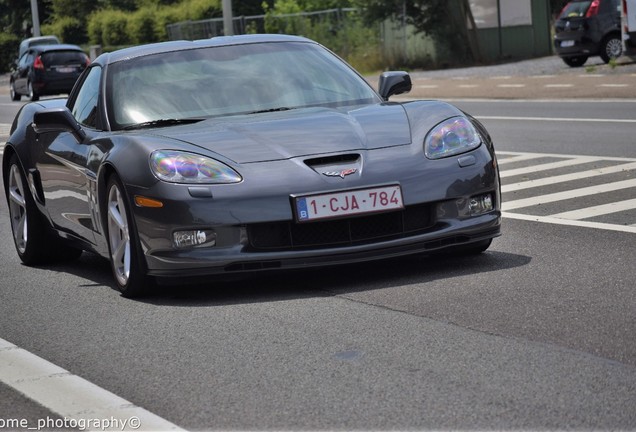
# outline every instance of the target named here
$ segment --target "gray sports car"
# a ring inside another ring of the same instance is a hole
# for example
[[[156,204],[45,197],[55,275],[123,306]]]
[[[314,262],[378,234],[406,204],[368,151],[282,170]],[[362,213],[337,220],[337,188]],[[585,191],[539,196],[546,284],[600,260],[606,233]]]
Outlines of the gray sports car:
[[[48,100],[26,104],[16,116],[3,156],[3,175],[15,245],[21,260],[28,265],[77,257],[84,250],[109,258],[117,286],[126,297],[145,293],[157,278],[172,279],[256,271],[294,269],[438,252],[480,253],[501,233],[499,173],[492,141],[480,122],[453,106],[440,101],[389,102],[390,96],[411,90],[410,76],[403,72],[382,73],[377,93],[348,65],[321,45],[304,38],[279,35],[253,35],[151,44],[101,55],[84,71],[67,100]]]

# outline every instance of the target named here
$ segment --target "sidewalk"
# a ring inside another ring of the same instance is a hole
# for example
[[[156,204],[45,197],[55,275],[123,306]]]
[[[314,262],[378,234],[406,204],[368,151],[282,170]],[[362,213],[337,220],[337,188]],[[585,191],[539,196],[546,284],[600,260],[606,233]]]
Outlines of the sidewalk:
[[[590,58],[584,67],[572,68],[565,65],[559,57],[549,57],[491,66],[444,70],[411,72],[413,90],[406,96],[410,98],[435,98],[446,99],[469,98],[508,99],[597,99],[601,98],[620,99],[636,99],[636,63],[629,58],[621,58],[614,67],[605,64],[598,58]],[[369,82],[377,88],[377,77],[368,77]]]

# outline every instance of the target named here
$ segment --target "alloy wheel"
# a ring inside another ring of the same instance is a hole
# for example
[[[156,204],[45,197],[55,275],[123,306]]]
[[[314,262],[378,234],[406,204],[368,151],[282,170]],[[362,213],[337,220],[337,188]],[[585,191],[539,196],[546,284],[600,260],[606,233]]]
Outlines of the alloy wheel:
[[[8,186],[9,194],[9,210],[10,214],[12,231],[17,249],[20,253],[24,254],[26,250],[28,238],[27,209],[25,194],[22,178],[18,165],[15,164],[10,167]]]
[[[15,83],[12,81],[10,84],[10,96],[12,101],[19,101],[21,97],[16,91],[15,88]]]
[[[130,277],[131,259],[131,246],[129,225],[126,214],[126,205],[120,190],[116,184],[113,184],[109,190],[107,206],[108,237],[111,254],[111,260],[115,276],[118,282],[121,286],[125,286],[128,282]]]
[[[622,41],[616,38],[614,38],[609,40],[606,46],[606,53],[609,58],[618,58],[622,53]]]

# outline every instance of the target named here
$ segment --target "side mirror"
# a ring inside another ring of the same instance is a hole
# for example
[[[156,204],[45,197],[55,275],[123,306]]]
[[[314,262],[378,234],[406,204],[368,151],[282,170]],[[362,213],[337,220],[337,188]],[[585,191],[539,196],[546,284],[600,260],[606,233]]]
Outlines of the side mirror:
[[[70,111],[67,107],[57,107],[43,110],[34,114],[33,127],[34,131],[39,134],[50,132],[69,132],[74,135],[78,142],[83,142],[86,136],[86,134],[72,115]]]
[[[412,84],[410,76],[407,72],[399,71],[393,71],[391,72],[385,72],[381,74],[379,81],[379,92],[382,98],[387,102],[390,96],[409,92],[412,88]]]

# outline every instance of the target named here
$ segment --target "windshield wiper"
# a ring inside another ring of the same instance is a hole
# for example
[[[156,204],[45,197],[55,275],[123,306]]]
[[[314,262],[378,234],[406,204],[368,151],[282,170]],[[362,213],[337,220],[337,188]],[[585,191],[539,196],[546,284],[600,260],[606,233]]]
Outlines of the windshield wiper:
[[[292,110],[294,108],[286,107],[278,107],[276,108],[266,109],[254,111],[249,113],[250,114],[255,114],[264,113],[275,112]]]
[[[205,120],[201,118],[185,118],[181,119],[160,119],[129,125],[121,129],[126,130],[156,127],[168,126],[182,124],[187,124],[199,122]]]

